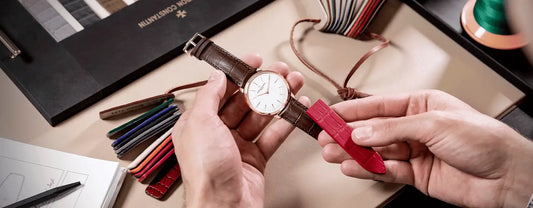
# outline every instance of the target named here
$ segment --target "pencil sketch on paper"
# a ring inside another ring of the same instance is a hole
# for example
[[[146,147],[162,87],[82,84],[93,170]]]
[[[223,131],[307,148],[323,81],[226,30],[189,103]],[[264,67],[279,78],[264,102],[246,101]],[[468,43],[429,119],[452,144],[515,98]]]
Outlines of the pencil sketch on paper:
[[[24,176],[20,174],[14,173],[10,173],[1,181],[0,186],[0,201],[5,202],[3,201],[10,202],[14,202],[18,201],[20,193],[21,190],[24,183]],[[4,203],[0,203],[3,207]]]
[[[82,184],[86,182],[89,175],[47,166],[31,162],[19,160],[7,157],[0,156],[0,186],[0,207],[6,206],[13,203],[55,187],[77,181],[80,181]],[[46,208],[59,207],[75,207],[75,206],[83,188],[79,188],[65,197],[63,197],[61,201],[54,202],[50,202],[41,206]]]

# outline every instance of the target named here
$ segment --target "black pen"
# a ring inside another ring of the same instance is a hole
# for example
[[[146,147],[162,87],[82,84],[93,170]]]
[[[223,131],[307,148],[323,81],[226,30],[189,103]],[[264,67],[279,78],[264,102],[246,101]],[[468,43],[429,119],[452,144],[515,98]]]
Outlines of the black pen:
[[[81,185],[80,181],[76,182],[57,187],[38,194],[20,201],[14,203],[3,208],[8,208],[27,207],[34,206],[51,199],[56,197],[62,193],[63,193],[76,187]]]

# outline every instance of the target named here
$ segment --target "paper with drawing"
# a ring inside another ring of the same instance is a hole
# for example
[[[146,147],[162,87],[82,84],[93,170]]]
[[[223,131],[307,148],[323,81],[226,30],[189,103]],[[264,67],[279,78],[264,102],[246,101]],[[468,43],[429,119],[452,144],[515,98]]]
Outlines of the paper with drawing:
[[[120,188],[120,175],[121,169],[117,162],[106,161],[62,152],[26,144],[6,139],[0,138],[0,207],[8,205],[52,188],[74,182],[80,181],[82,186],[67,195],[47,204],[41,207],[104,207],[111,205],[110,200],[114,200],[115,190]]]

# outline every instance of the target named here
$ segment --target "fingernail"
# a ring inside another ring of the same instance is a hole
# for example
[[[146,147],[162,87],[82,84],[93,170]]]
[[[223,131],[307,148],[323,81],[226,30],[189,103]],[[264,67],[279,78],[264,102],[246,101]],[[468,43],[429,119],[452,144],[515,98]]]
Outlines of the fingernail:
[[[214,81],[220,78],[220,77],[222,73],[222,72],[218,70],[214,70],[210,75],[210,76],[208,80],[209,82]]]
[[[357,128],[352,131],[352,140],[358,140],[360,141],[368,139],[372,136],[373,132],[372,127],[370,126],[367,126],[363,127]]]

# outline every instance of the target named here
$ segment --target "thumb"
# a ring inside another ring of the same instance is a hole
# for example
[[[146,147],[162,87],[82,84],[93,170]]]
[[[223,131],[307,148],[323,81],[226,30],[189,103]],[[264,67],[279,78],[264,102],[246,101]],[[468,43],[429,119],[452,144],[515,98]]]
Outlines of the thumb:
[[[219,108],[220,101],[221,101],[225,93],[226,89],[226,84],[227,80],[223,72],[219,70],[214,70],[211,74],[209,78],[207,83],[202,88],[198,90],[193,106],[193,109],[199,110],[199,112],[212,113],[217,113]]]
[[[379,146],[385,146],[399,142],[410,141],[416,141],[426,145],[427,146],[438,141],[442,137],[435,137],[438,135],[445,129],[447,129],[445,119],[431,112],[409,116],[393,118],[369,120],[366,125],[353,130],[351,135],[354,142],[359,145],[372,147]]]

